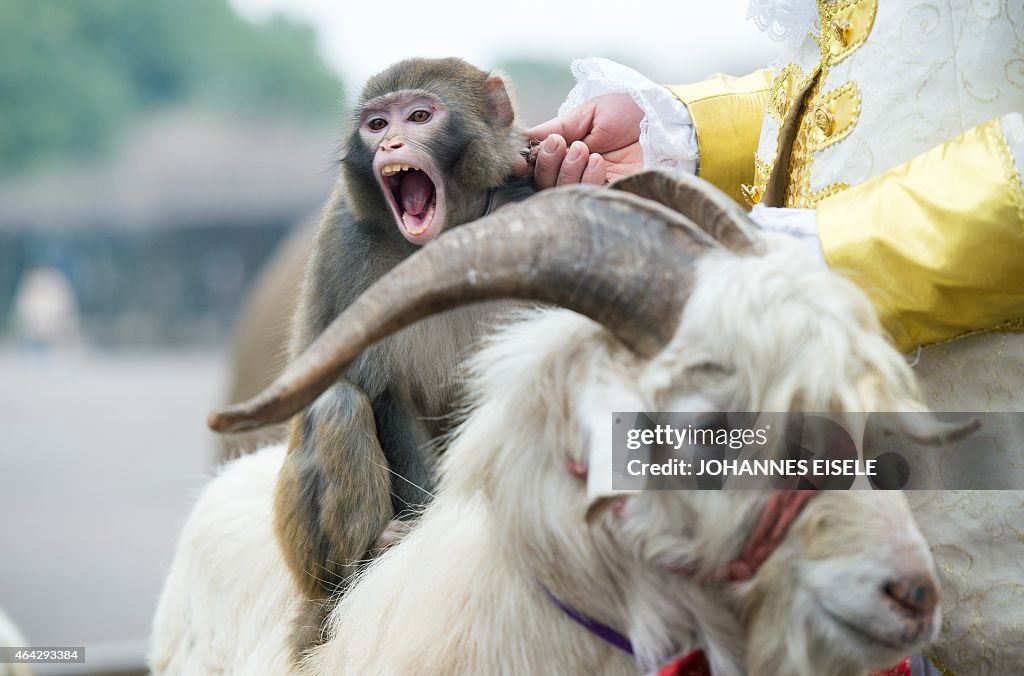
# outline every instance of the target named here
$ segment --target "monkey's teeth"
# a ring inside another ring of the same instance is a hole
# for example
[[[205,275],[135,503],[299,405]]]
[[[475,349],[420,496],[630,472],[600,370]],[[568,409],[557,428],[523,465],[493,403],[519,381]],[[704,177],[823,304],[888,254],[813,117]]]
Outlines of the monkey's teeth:
[[[403,212],[402,216],[403,224],[409,234],[415,236],[423,233],[429,228],[433,220],[435,212],[435,205],[431,204],[423,218],[421,224],[418,228],[411,226],[407,219],[414,219],[415,217]]]
[[[390,165],[385,165],[381,170],[382,175],[387,176],[391,176],[398,173],[413,170],[419,170],[409,165],[394,164]]]

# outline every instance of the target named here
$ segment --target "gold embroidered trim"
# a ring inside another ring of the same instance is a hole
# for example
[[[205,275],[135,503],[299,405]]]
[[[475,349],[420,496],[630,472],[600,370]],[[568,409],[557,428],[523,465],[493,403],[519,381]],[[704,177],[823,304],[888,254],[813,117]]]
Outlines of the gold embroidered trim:
[[[811,152],[817,152],[836,144],[848,137],[856,125],[861,111],[861,96],[858,85],[854,81],[850,81],[824,95],[813,109],[813,123],[810,127]]]
[[[1010,183],[1011,196],[1017,208],[1019,220],[1024,224],[1024,183],[1019,169],[1014,160],[1012,151],[1006,138],[1006,134],[1000,121],[999,127],[1000,131],[998,135],[1000,141],[998,151],[1003,168]]]
[[[784,202],[785,207],[798,208],[810,208],[808,201],[813,154],[811,146],[811,127],[814,123],[813,116],[805,110],[794,138],[790,152],[789,171]],[[807,96],[808,106],[812,106],[816,102],[826,71],[826,67],[823,63],[821,74],[818,81],[813,85]]]
[[[782,69],[773,81],[769,90],[767,113],[781,125],[793,102],[796,95],[805,84],[807,78],[798,64],[792,63]]]
[[[1012,333],[1024,333],[1024,317],[1016,319],[1010,320],[993,328],[994,331]]]
[[[932,663],[942,676],[956,676],[955,673],[944,664],[933,654],[926,651],[922,651],[922,654]]]
[[[810,208],[816,207],[819,202],[845,190],[850,187],[848,183],[842,182],[838,182],[829,185],[822,189],[811,194],[807,199]]]
[[[748,206],[752,208],[761,202],[764,193],[764,189],[756,185],[750,184],[740,184],[740,190],[741,194]]]
[[[823,97],[822,92],[828,77],[830,66],[842,60],[865,42],[872,28],[878,0],[840,0],[836,2],[817,0],[821,24],[820,36],[815,36],[821,52],[820,69],[816,82],[807,94],[801,120],[791,148],[784,207],[813,208],[819,200],[842,190],[835,183],[812,195],[810,185],[815,153],[842,141],[851,134],[859,118],[861,103],[859,88],[855,82],[848,82],[833,90]],[[839,31],[832,27],[836,20]],[[843,45],[844,37],[849,42]]]
[[[843,60],[865,43],[873,26],[877,10],[877,0],[848,0],[834,5],[829,19],[822,22],[822,34],[828,42],[828,56],[831,64],[836,64]]]
[[[773,167],[771,163],[765,161],[759,156],[755,154],[754,157],[755,168],[754,173],[754,184],[762,188],[762,191],[766,186],[772,171]]]
[[[799,95],[817,75],[817,69],[805,74],[799,64],[791,63],[782,69],[771,85],[769,93],[768,115],[777,122],[778,128],[775,132],[775,146],[770,155],[770,161],[765,161],[756,153],[754,154],[755,168],[755,176],[753,184],[748,187],[752,197],[756,195],[756,204],[760,202],[766,190],[771,176],[776,167],[779,153],[780,135],[786,118]],[[747,197],[748,204],[752,198]]]
[[[768,181],[772,170],[775,159],[773,155],[773,162],[769,163],[765,161],[756,153],[754,155],[754,179],[752,184],[746,185],[741,185],[741,191],[748,205],[752,207],[760,203],[766,190]],[[776,148],[778,145],[778,140],[776,136]]]

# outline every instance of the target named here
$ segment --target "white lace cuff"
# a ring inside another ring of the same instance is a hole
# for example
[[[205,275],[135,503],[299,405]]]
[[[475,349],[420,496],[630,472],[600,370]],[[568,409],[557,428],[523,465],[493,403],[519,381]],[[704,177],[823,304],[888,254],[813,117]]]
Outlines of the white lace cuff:
[[[750,213],[751,219],[764,230],[787,235],[796,238],[824,267],[826,263],[818,232],[818,227],[815,209],[779,208],[766,207],[762,204],[757,204]]]
[[[594,57],[574,61],[570,68],[577,82],[558,112],[562,115],[601,95],[627,91],[645,115],[640,125],[640,143],[646,167],[673,167],[696,174],[699,156],[695,127],[687,107],[665,88],[644,77],[631,68],[607,59]]]

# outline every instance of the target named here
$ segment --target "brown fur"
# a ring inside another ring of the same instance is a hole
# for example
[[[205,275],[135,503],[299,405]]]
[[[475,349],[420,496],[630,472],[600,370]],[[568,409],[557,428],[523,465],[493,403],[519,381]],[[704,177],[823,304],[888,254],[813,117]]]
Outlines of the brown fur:
[[[295,645],[299,652],[319,641],[322,619],[394,518],[412,519],[432,495],[436,448],[432,440],[446,433],[462,385],[455,377],[460,363],[491,323],[500,304],[464,308],[427,319],[373,345],[349,366],[344,377],[291,422],[288,454],[276,488],[274,528],[283,555],[308,603],[295,622]],[[353,126],[342,161],[342,176],[325,209],[307,271],[293,329],[291,355],[298,355],[362,292],[417,249],[399,231],[372,169],[375,150],[359,137],[358,119],[368,99],[403,90],[428,91],[444,101],[449,119],[444,138],[431,138],[428,150],[447,181],[447,223],[457,225],[478,217],[493,190],[495,205],[522,198],[533,192],[526,181],[508,178],[522,140],[512,121],[512,106],[502,80],[456,59],[402,61],[369,81],[353,116]]]

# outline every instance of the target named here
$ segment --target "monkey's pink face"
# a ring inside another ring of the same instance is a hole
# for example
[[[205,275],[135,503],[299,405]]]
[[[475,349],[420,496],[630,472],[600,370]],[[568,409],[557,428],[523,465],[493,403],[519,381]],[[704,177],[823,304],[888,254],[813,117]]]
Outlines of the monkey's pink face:
[[[430,151],[432,140],[435,147],[447,112],[440,100],[426,92],[403,91],[373,99],[365,105],[360,123],[360,134],[367,147],[374,151],[373,169],[400,231],[407,240],[418,245],[426,244],[442,232],[446,224],[446,205],[445,184]]]

